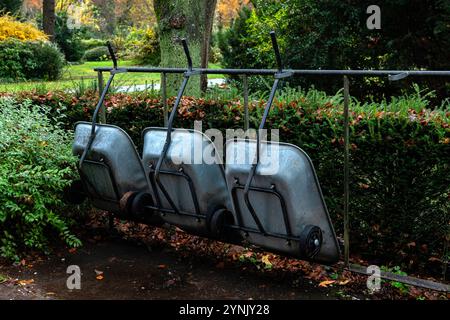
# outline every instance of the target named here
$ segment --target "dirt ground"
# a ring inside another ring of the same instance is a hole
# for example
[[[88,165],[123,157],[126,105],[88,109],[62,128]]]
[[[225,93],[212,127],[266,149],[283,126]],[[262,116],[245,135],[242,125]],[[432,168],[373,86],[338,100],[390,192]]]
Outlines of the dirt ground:
[[[160,299],[337,299],[335,294],[331,288],[318,288],[306,280],[301,283],[289,276],[282,279],[246,271],[236,267],[222,267],[202,258],[183,258],[175,251],[170,248],[158,248],[151,251],[145,246],[140,246],[117,239],[110,239],[99,242],[89,243],[72,253],[64,250],[47,258],[39,258],[31,264],[25,262],[17,266],[5,264],[0,264],[0,274],[9,278],[0,285],[0,299]],[[69,265],[78,265],[81,270],[81,290],[68,290],[66,284],[68,275],[66,271]]]
[[[93,211],[76,232],[83,242],[83,247],[74,250],[54,243],[51,254],[29,253],[17,264],[0,259],[0,300],[61,299],[77,300],[132,299],[146,300],[153,299],[214,299],[265,300],[269,299],[322,300],[336,299],[355,300],[378,299],[420,299],[450,299],[450,294],[406,286],[398,286],[388,281],[383,282],[380,291],[374,293],[367,290],[367,276],[343,271],[338,265],[329,267],[238,246],[231,245],[190,235],[178,229],[155,228],[133,223],[115,220],[113,229],[109,224],[108,213]],[[67,289],[68,276],[67,268],[74,265],[79,267],[81,272],[81,289]]]

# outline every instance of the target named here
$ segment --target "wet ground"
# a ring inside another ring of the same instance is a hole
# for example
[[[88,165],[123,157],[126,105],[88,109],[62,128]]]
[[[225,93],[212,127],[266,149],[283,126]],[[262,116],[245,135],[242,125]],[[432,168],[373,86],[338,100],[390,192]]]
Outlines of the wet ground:
[[[279,276],[243,270],[237,266],[225,266],[200,257],[181,258],[174,249],[166,247],[152,248],[141,246],[118,239],[109,239],[94,243],[87,243],[80,249],[71,253],[65,249],[49,257],[30,262],[23,261],[21,266],[14,266],[4,263],[0,265],[0,286],[0,299],[168,299],[337,299],[336,293],[327,288],[319,288],[308,280],[290,275]],[[81,271],[81,290],[67,290],[66,282],[69,275],[66,272],[69,265],[78,265]]]

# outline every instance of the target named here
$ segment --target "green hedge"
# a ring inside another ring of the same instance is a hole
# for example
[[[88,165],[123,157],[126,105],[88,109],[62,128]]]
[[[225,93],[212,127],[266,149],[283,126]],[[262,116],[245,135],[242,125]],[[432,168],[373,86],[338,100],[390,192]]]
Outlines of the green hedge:
[[[370,259],[375,263],[396,263],[407,269],[434,268],[436,273],[441,271],[438,259],[444,259],[444,244],[449,234],[450,208],[450,163],[450,113],[448,109],[431,111],[422,108],[428,106],[425,100],[406,97],[385,105],[363,105],[353,102],[351,116],[351,195],[350,199],[351,229],[351,253]],[[312,91],[292,97],[281,97],[276,101],[267,121],[267,127],[280,128],[280,140],[298,145],[310,155],[316,168],[323,192],[338,234],[342,235],[343,213],[343,117],[341,96],[328,97]],[[127,130],[141,150],[141,130],[148,126],[162,126],[163,121],[162,106],[159,98],[113,94],[106,101],[108,122],[116,124]],[[203,120],[203,130],[213,127],[220,129],[243,127],[243,105],[237,100],[226,101],[197,99],[187,97],[182,100],[175,126],[192,128],[194,120]],[[98,97],[93,93],[77,98],[61,94],[31,97],[35,103],[50,105],[57,111],[63,104],[66,108],[66,127],[71,128],[74,122],[80,120],[89,120]],[[263,107],[263,101],[251,103],[250,116],[252,127],[256,127],[261,118]]]
[[[35,41],[26,41],[24,42],[14,39],[0,42],[0,79],[6,81],[33,80],[56,80],[61,76],[65,62],[63,54],[59,50],[56,45],[49,42]]]
[[[105,46],[98,46],[100,47],[95,47],[84,52],[83,59],[85,61],[104,61],[110,59],[109,54],[108,48]]]

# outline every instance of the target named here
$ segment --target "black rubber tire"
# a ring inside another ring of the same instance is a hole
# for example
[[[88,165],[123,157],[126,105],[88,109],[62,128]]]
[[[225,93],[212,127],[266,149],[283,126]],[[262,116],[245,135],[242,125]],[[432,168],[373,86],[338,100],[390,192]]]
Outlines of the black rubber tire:
[[[302,258],[309,259],[313,259],[320,251],[322,245],[323,239],[322,232],[320,228],[316,226],[312,225],[306,225],[301,233],[299,238],[300,246],[300,254]]]
[[[164,222],[161,217],[152,210],[146,207],[149,206],[153,206],[154,202],[153,203],[153,198],[149,193],[141,192],[137,192],[134,197],[132,197],[129,209],[130,219],[134,220],[155,226],[159,226],[165,223]]]
[[[120,200],[120,204],[121,214],[122,217],[127,218],[131,217],[132,214],[131,209],[131,205],[138,192],[133,191],[129,191],[124,194]]]
[[[232,214],[226,209],[221,208],[215,211],[209,218],[208,224],[211,235],[215,238],[225,238],[226,236],[225,231],[225,227],[223,227],[227,224],[232,224],[234,223],[234,219]]]
[[[83,185],[81,180],[74,180],[71,185],[64,189],[64,199],[69,203],[76,205],[82,204],[86,199],[87,197],[86,193],[84,191]]]

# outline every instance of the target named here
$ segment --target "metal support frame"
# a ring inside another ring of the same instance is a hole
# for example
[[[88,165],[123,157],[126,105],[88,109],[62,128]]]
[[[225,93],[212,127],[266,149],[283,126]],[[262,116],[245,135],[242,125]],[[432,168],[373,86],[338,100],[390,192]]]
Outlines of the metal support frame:
[[[243,76],[243,88],[244,108],[244,130],[246,130],[246,132],[249,128],[249,103],[248,84],[248,77],[245,73]]]
[[[348,267],[349,265],[349,214],[349,98],[349,80],[347,76],[344,76],[344,256],[345,266]]]
[[[264,234],[268,236],[285,239],[289,245],[291,240],[299,241],[299,237],[294,237],[292,234],[291,228],[288,216],[287,207],[284,199],[280,192],[277,191],[274,184],[271,189],[250,186],[249,191],[261,192],[273,195],[277,197],[280,203],[281,210],[286,231],[286,235],[282,235],[268,232],[264,230]],[[238,226],[232,226],[228,225],[227,227],[235,227],[244,231],[247,233],[249,232],[256,233],[262,233],[258,225],[258,229],[247,228],[243,226],[242,218],[242,214],[239,208],[237,197],[237,189],[245,190],[246,185],[239,184],[239,181],[235,181],[235,184],[231,190],[232,200],[235,206],[236,214],[238,222]]]
[[[191,178],[186,174],[182,168],[178,171],[160,170],[160,174],[164,174],[168,175],[177,176],[183,178],[188,184],[195,210],[195,214],[187,213],[182,211],[177,208],[171,210],[162,208],[162,204],[159,195],[158,189],[156,185],[155,174],[156,170],[151,165],[149,174],[149,178],[152,190],[155,196],[157,207],[150,207],[150,209],[155,209],[160,211],[164,213],[172,213],[192,216],[198,218],[205,218],[206,216],[201,213],[197,195],[196,192],[195,187]]]

